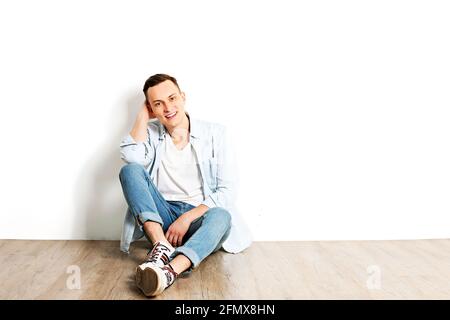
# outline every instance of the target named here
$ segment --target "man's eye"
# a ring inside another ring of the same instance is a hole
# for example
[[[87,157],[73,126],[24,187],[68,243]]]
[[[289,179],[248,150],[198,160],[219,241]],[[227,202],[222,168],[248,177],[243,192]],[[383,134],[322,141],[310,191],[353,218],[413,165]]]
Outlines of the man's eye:
[[[155,103],[155,106],[158,107],[160,106],[160,103]]]

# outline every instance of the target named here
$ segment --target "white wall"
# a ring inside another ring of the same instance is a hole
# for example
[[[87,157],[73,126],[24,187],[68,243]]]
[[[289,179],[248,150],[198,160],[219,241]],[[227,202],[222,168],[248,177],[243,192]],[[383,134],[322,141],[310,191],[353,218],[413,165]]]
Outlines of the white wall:
[[[241,179],[240,205],[257,240],[394,239],[449,237],[450,143],[450,5],[445,1],[169,1],[23,1],[0,2],[0,129],[1,136],[0,195],[0,238],[55,239],[118,239],[126,206],[118,178],[121,164],[118,147],[121,138],[130,130],[142,98],[141,87],[149,75],[162,72],[176,76],[187,97],[187,109],[198,118],[226,123],[234,132]]]

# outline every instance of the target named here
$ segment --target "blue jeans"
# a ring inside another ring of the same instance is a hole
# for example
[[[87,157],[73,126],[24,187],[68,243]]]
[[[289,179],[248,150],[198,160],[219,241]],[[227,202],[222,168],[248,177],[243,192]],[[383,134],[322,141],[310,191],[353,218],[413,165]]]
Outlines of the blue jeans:
[[[143,166],[136,163],[131,163],[123,166],[120,171],[119,177],[124,195],[130,210],[134,216],[141,230],[143,230],[143,224],[147,221],[158,222],[162,227],[164,233],[175,220],[184,213],[195,207],[193,205],[179,201],[166,201],[153,183],[148,173]],[[200,217],[192,221],[186,234],[184,235],[181,246],[176,247],[175,252],[171,255],[170,260],[179,254],[183,254],[191,261],[192,265],[186,272],[189,273],[198,266],[200,262],[212,253],[218,251],[230,233],[231,225],[231,216],[229,212],[223,208],[217,207],[209,209]],[[144,232],[147,238],[151,242],[148,236]]]

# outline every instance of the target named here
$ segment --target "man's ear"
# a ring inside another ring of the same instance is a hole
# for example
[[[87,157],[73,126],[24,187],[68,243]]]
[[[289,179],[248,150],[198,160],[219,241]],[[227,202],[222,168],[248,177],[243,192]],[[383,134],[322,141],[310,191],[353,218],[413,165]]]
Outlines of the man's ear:
[[[147,107],[150,114],[150,116],[155,116],[153,112],[152,108],[148,100],[145,101]]]
[[[180,92],[181,98],[182,96],[183,101],[185,101],[185,93],[184,92]]]

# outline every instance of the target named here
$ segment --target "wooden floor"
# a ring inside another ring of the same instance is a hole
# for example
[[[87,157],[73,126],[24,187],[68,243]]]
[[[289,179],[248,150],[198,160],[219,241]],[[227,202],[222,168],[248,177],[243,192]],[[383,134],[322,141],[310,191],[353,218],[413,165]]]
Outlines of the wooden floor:
[[[239,254],[230,254],[220,251],[210,256],[188,277],[179,279],[161,295],[153,299],[450,299],[450,240],[378,241],[271,242],[255,242],[250,248]],[[148,299],[139,292],[134,283],[134,269],[146,255],[148,242],[133,243],[129,256],[120,252],[118,241],[56,241],[0,240],[0,299]],[[76,271],[79,267],[80,289],[73,288]]]

